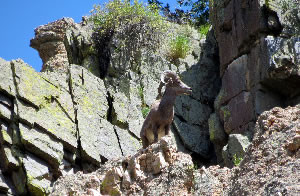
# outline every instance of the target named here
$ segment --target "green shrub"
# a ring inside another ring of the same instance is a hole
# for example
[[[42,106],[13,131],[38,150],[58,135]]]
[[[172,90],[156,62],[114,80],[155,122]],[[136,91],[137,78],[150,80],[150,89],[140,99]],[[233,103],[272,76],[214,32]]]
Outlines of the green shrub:
[[[299,37],[300,33],[300,26],[299,5],[299,1],[295,0],[279,0],[279,5],[281,12],[280,14],[282,18],[281,20],[283,20],[285,24],[286,32],[292,36]]]
[[[235,166],[239,166],[240,164],[240,162],[244,159],[242,157],[238,157],[237,154],[234,154],[233,157],[233,162]]]
[[[148,106],[144,106],[143,108],[142,106],[142,112],[143,118],[147,118],[146,117],[150,111],[150,108]]]
[[[167,55],[170,61],[174,63],[177,59],[181,58],[185,58],[190,50],[191,49],[190,45],[190,41],[189,37],[186,36],[182,34],[175,37],[175,39],[173,39],[170,41],[169,48],[170,46],[169,51]]]
[[[207,24],[202,25],[198,28],[198,32],[203,36],[206,36],[211,26],[208,22]]]
[[[112,0],[107,3],[103,8],[99,5],[94,7],[91,18],[95,25],[95,29],[101,38],[110,39],[113,35],[117,33],[119,38],[121,38],[119,46],[121,47],[125,47],[132,52],[141,48],[145,46],[146,48],[155,50],[159,43],[161,34],[164,32],[165,28],[163,17],[159,13],[159,9],[155,4],[147,6],[145,6],[137,0],[130,4],[130,0]]]
[[[145,104],[144,95],[144,90],[143,86],[139,86],[141,87],[138,87],[138,92],[142,102],[141,109],[142,114],[143,118],[147,118],[146,117],[150,111],[150,110],[149,106]]]

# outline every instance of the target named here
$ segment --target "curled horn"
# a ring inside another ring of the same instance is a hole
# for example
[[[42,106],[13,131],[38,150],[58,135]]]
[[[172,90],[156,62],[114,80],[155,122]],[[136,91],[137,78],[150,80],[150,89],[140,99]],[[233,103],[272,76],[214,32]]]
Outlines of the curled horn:
[[[163,82],[164,84],[169,80],[167,79],[172,78],[174,81],[177,77],[177,75],[173,72],[169,70],[164,71],[161,75],[161,82]]]

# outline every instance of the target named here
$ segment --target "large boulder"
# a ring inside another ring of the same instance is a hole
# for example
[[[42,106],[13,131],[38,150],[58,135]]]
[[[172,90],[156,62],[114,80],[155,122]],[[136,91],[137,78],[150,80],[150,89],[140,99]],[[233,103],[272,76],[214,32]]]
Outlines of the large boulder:
[[[62,162],[64,153],[63,148],[63,144],[61,143],[57,140],[49,135],[46,134],[36,128],[31,129],[31,128],[21,123],[19,125],[20,131],[21,141],[27,151],[38,155],[41,157],[51,165],[55,168],[58,168],[59,166]]]
[[[246,136],[239,134],[230,134],[228,140],[228,144],[225,146],[224,147],[222,151],[222,155],[224,162],[224,164],[228,167],[238,166],[243,158],[250,144],[249,138]]]

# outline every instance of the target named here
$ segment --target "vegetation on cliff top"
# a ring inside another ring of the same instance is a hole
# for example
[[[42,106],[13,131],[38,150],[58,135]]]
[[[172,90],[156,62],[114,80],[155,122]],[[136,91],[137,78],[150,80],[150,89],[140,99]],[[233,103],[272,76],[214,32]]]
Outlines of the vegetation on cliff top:
[[[108,71],[108,66],[110,62],[111,49],[112,40],[115,40],[113,44],[115,51],[121,51],[125,57],[126,56],[135,61],[136,57],[140,56],[141,49],[144,48],[150,51],[156,51],[160,44],[162,39],[161,38],[164,33],[167,29],[163,16],[160,15],[158,7],[154,5],[145,6],[137,0],[131,3],[130,0],[113,0],[104,5],[103,7],[96,5],[92,11],[91,21],[92,20],[95,26],[94,32],[95,30],[94,38],[98,52],[99,59],[102,72],[100,77],[104,78]]]
[[[179,58],[185,58],[191,49],[190,35],[178,29],[189,29],[185,26],[194,26],[198,24],[204,24],[198,27],[200,34],[206,34],[209,28],[206,22],[208,20],[203,11],[205,11],[201,7],[203,16],[201,14],[198,16],[191,15],[196,11],[187,11],[184,15],[189,15],[189,22],[185,21],[186,24],[179,27],[173,25],[169,21],[176,23],[184,19],[183,15],[173,15],[172,17],[177,19],[171,20],[171,11],[168,15],[165,9],[162,13],[163,9],[159,1],[150,1],[148,6],[137,0],[132,1],[128,0],[114,0],[110,1],[102,7],[98,5],[93,8],[91,19],[95,26],[95,32],[94,37],[97,44],[97,48],[100,59],[102,73],[101,78],[105,77],[110,59],[111,46],[113,37],[117,38],[117,43],[113,43],[115,51],[121,51],[135,61],[143,49],[151,52],[150,53],[158,51],[162,46],[167,59],[173,63]],[[187,1],[183,3],[185,6],[190,5],[191,1]],[[200,15],[203,22],[199,23],[199,19]],[[191,9],[197,9],[194,4]]]
[[[95,25],[97,31],[101,37],[110,38],[114,33],[118,33],[122,39],[122,46],[130,47],[129,49],[133,51],[141,47],[145,46],[150,49],[155,49],[160,42],[160,36],[166,29],[163,17],[159,14],[159,10],[157,6],[153,4],[154,5],[145,6],[137,0],[132,3],[128,0],[114,0],[109,2],[103,7],[99,6],[95,6],[93,12],[92,19]]]
[[[169,48],[167,52],[167,56],[170,61],[170,62],[174,63],[177,59],[181,58],[185,58],[190,50],[191,46],[190,45],[190,40],[187,35],[186,37],[184,34],[180,34],[170,40],[169,44]]]

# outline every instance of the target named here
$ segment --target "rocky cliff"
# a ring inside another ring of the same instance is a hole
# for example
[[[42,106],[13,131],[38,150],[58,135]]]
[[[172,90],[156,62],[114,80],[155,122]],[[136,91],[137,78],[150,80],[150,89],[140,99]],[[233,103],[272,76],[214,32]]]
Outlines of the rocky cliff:
[[[38,50],[43,62],[42,72],[37,72],[21,60],[14,60],[10,62],[0,59],[1,72],[0,89],[0,157],[0,194],[17,195],[45,195],[53,191],[52,195],[71,194],[86,194],[93,195],[106,194],[140,194],[154,195],[161,193],[171,194],[220,195],[256,195],[250,190],[257,190],[258,194],[272,195],[278,193],[292,195],[300,191],[297,176],[299,172],[299,107],[286,107],[300,104],[300,69],[299,6],[296,1],[279,0],[271,1],[219,0],[210,2],[212,29],[205,38],[195,30],[189,27],[171,24],[167,34],[179,34],[187,31],[191,44],[191,50],[185,58],[170,62],[161,46],[155,53],[142,46],[135,55],[128,55],[128,49],[119,46],[124,35],[116,32],[106,44],[95,41],[93,23],[87,18],[83,18],[82,23],[75,23],[71,18],[64,18],[39,27],[35,31],[35,36],[31,41],[30,46]],[[175,107],[175,114],[171,136],[164,139],[145,150],[141,150],[139,134],[146,112],[154,100],[159,97],[158,90],[161,72],[166,69],[175,71],[186,84],[193,88],[193,95],[177,97]],[[99,47],[109,51],[104,58]]]

